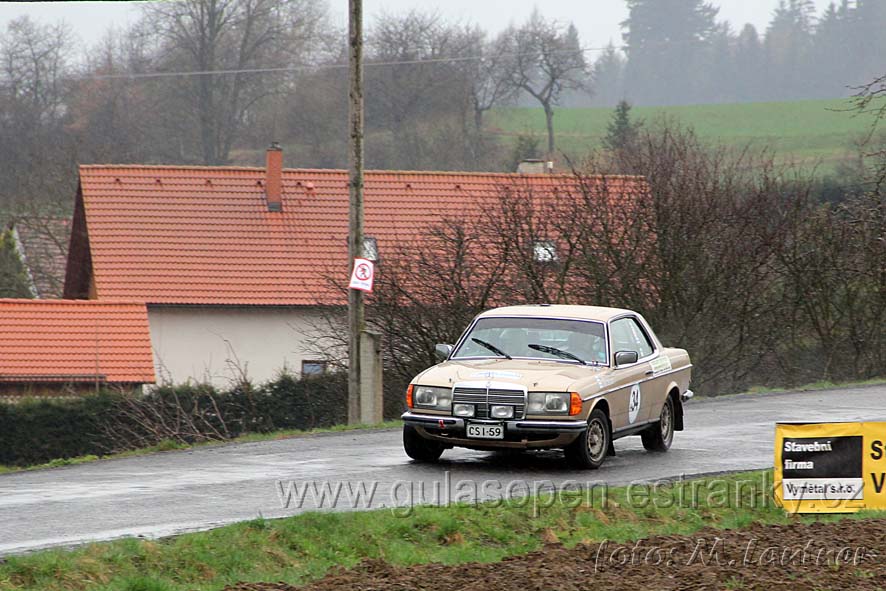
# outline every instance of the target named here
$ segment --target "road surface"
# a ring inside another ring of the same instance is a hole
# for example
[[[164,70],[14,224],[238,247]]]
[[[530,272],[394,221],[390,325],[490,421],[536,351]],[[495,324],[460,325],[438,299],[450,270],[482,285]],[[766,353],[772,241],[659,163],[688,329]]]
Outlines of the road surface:
[[[686,405],[686,431],[676,433],[672,449],[666,454],[645,453],[637,436],[616,441],[617,454],[596,471],[577,471],[566,466],[559,452],[551,451],[503,457],[484,452],[456,449],[446,451],[439,465],[414,465],[402,451],[400,430],[356,431],[254,443],[222,445],[36,471],[0,475],[0,555],[130,536],[161,537],[256,518],[281,517],[319,508],[321,493],[341,487],[337,503],[325,497],[325,510],[350,510],[370,507],[402,507],[418,501],[463,500],[525,494],[535,487],[557,486],[569,481],[583,484],[604,482],[611,485],[772,466],[775,421],[886,420],[886,385],[822,391],[738,396],[692,401]],[[354,499],[361,486],[374,494]]]

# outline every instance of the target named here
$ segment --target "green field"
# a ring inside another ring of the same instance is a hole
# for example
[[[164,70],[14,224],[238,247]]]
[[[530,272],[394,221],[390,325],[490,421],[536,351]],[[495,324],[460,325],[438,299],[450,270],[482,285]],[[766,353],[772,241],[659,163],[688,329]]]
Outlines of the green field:
[[[821,173],[831,173],[837,164],[851,155],[851,144],[869,130],[871,118],[848,112],[852,101],[840,99],[785,102],[658,107],[636,107],[631,110],[632,119],[653,123],[665,118],[693,127],[702,140],[734,147],[751,146],[770,149],[783,161],[791,161],[808,166],[818,165]],[[614,110],[607,108],[560,108],[555,111],[554,121],[558,151],[562,151],[572,158],[581,158],[590,149],[599,148]],[[493,112],[489,119],[490,130],[504,142],[510,145],[512,136],[529,133],[539,136],[541,146],[547,145],[543,110],[535,108],[503,108]]]

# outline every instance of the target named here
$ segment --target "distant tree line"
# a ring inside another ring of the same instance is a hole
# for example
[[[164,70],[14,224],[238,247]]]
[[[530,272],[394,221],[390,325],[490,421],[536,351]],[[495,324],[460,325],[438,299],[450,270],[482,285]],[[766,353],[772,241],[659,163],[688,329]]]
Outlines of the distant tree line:
[[[346,163],[347,78],[345,33],[331,20],[326,3],[309,0],[182,0],[144,4],[141,19],[125,30],[113,30],[78,57],[70,30],[63,24],[45,25],[21,16],[0,33],[0,149],[5,165],[0,172],[0,220],[69,214],[78,163],[261,164],[263,149],[273,140],[283,143],[288,166],[344,167]],[[365,31],[367,166],[385,169],[500,170],[513,166],[511,149],[490,137],[486,115],[494,107],[513,103],[522,92],[544,110],[549,124],[547,154],[555,149],[552,123],[553,110],[566,92],[588,88],[589,66],[574,26],[547,20],[536,12],[523,24],[493,37],[474,25],[445,22],[433,13],[414,11],[380,17]],[[521,156],[541,156],[544,149],[536,142],[525,143]]]
[[[630,13],[623,25],[625,47],[592,52],[581,40],[574,24],[549,20],[536,11],[525,21],[493,35],[472,24],[446,22],[433,13],[418,11],[380,16],[366,30],[366,91],[367,163],[372,168],[492,170],[511,169],[516,157],[543,157],[557,152],[552,123],[556,106],[564,103],[613,105],[625,98],[634,104],[757,100],[846,95],[848,86],[865,84],[882,73],[882,59],[886,52],[886,3],[872,0],[844,0],[816,17],[809,0],[782,0],[767,30],[759,35],[750,24],[737,33],[717,19],[717,9],[702,0],[627,0]],[[33,210],[68,212],[77,163],[260,164],[261,151],[273,139],[287,147],[287,164],[317,167],[345,167],[347,92],[345,34],[329,15],[327,3],[308,0],[181,0],[144,4],[141,19],[125,30],[110,30],[102,40],[78,56],[70,30],[64,24],[46,25],[21,17],[0,34],[0,148],[5,164],[0,173],[0,216],[29,215]],[[512,146],[502,143],[489,128],[488,113],[497,106],[523,104],[541,106],[549,126],[546,141],[519,137]]]
[[[822,14],[816,15],[812,0],[780,0],[766,31],[760,32],[750,23],[736,31],[730,23],[717,20],[718,10],[713,3],[700,0],[627,0],[630,15],[623,23],[623,52],[611,46],[594,62],[593,79],[597,104],[612,105],[623,97],[635,104],[656,105],[832,98],[850,95],[853,88],[866,83],[882,73],[886,47],[886,4],[880,0],[843,0],[829,5]]]

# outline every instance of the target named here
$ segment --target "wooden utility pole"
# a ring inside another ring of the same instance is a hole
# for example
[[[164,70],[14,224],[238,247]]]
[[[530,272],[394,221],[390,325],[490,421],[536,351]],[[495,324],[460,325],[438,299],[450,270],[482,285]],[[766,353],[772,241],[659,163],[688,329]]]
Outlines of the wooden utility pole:
[[[363,256],[363,231],[364,209],[363,201],[364,177],[363,139],[364,133],[363,117],[362,0],[349,0],[349,72],[350,84],[349,119],[350,139],[349,162],[349,195],[350,199],[349,218],[349,272],[352,272],[354,259]],[[349,340],[348,424],[360,423],[361,407],[361,334],[364,329],[364,309],[363,292],[355,289],[348,289]]]

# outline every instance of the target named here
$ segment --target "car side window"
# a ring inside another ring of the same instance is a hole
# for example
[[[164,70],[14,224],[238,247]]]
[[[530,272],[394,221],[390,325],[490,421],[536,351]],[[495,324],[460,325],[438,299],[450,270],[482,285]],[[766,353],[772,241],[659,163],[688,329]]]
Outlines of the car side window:
[[[613,353],[620,351],[637,351],[639,358],[643,358],[652,354],[654,349],[648,337],[635,318],[627,317],[615,321],[611,324],[612,342],[612,349]]]

